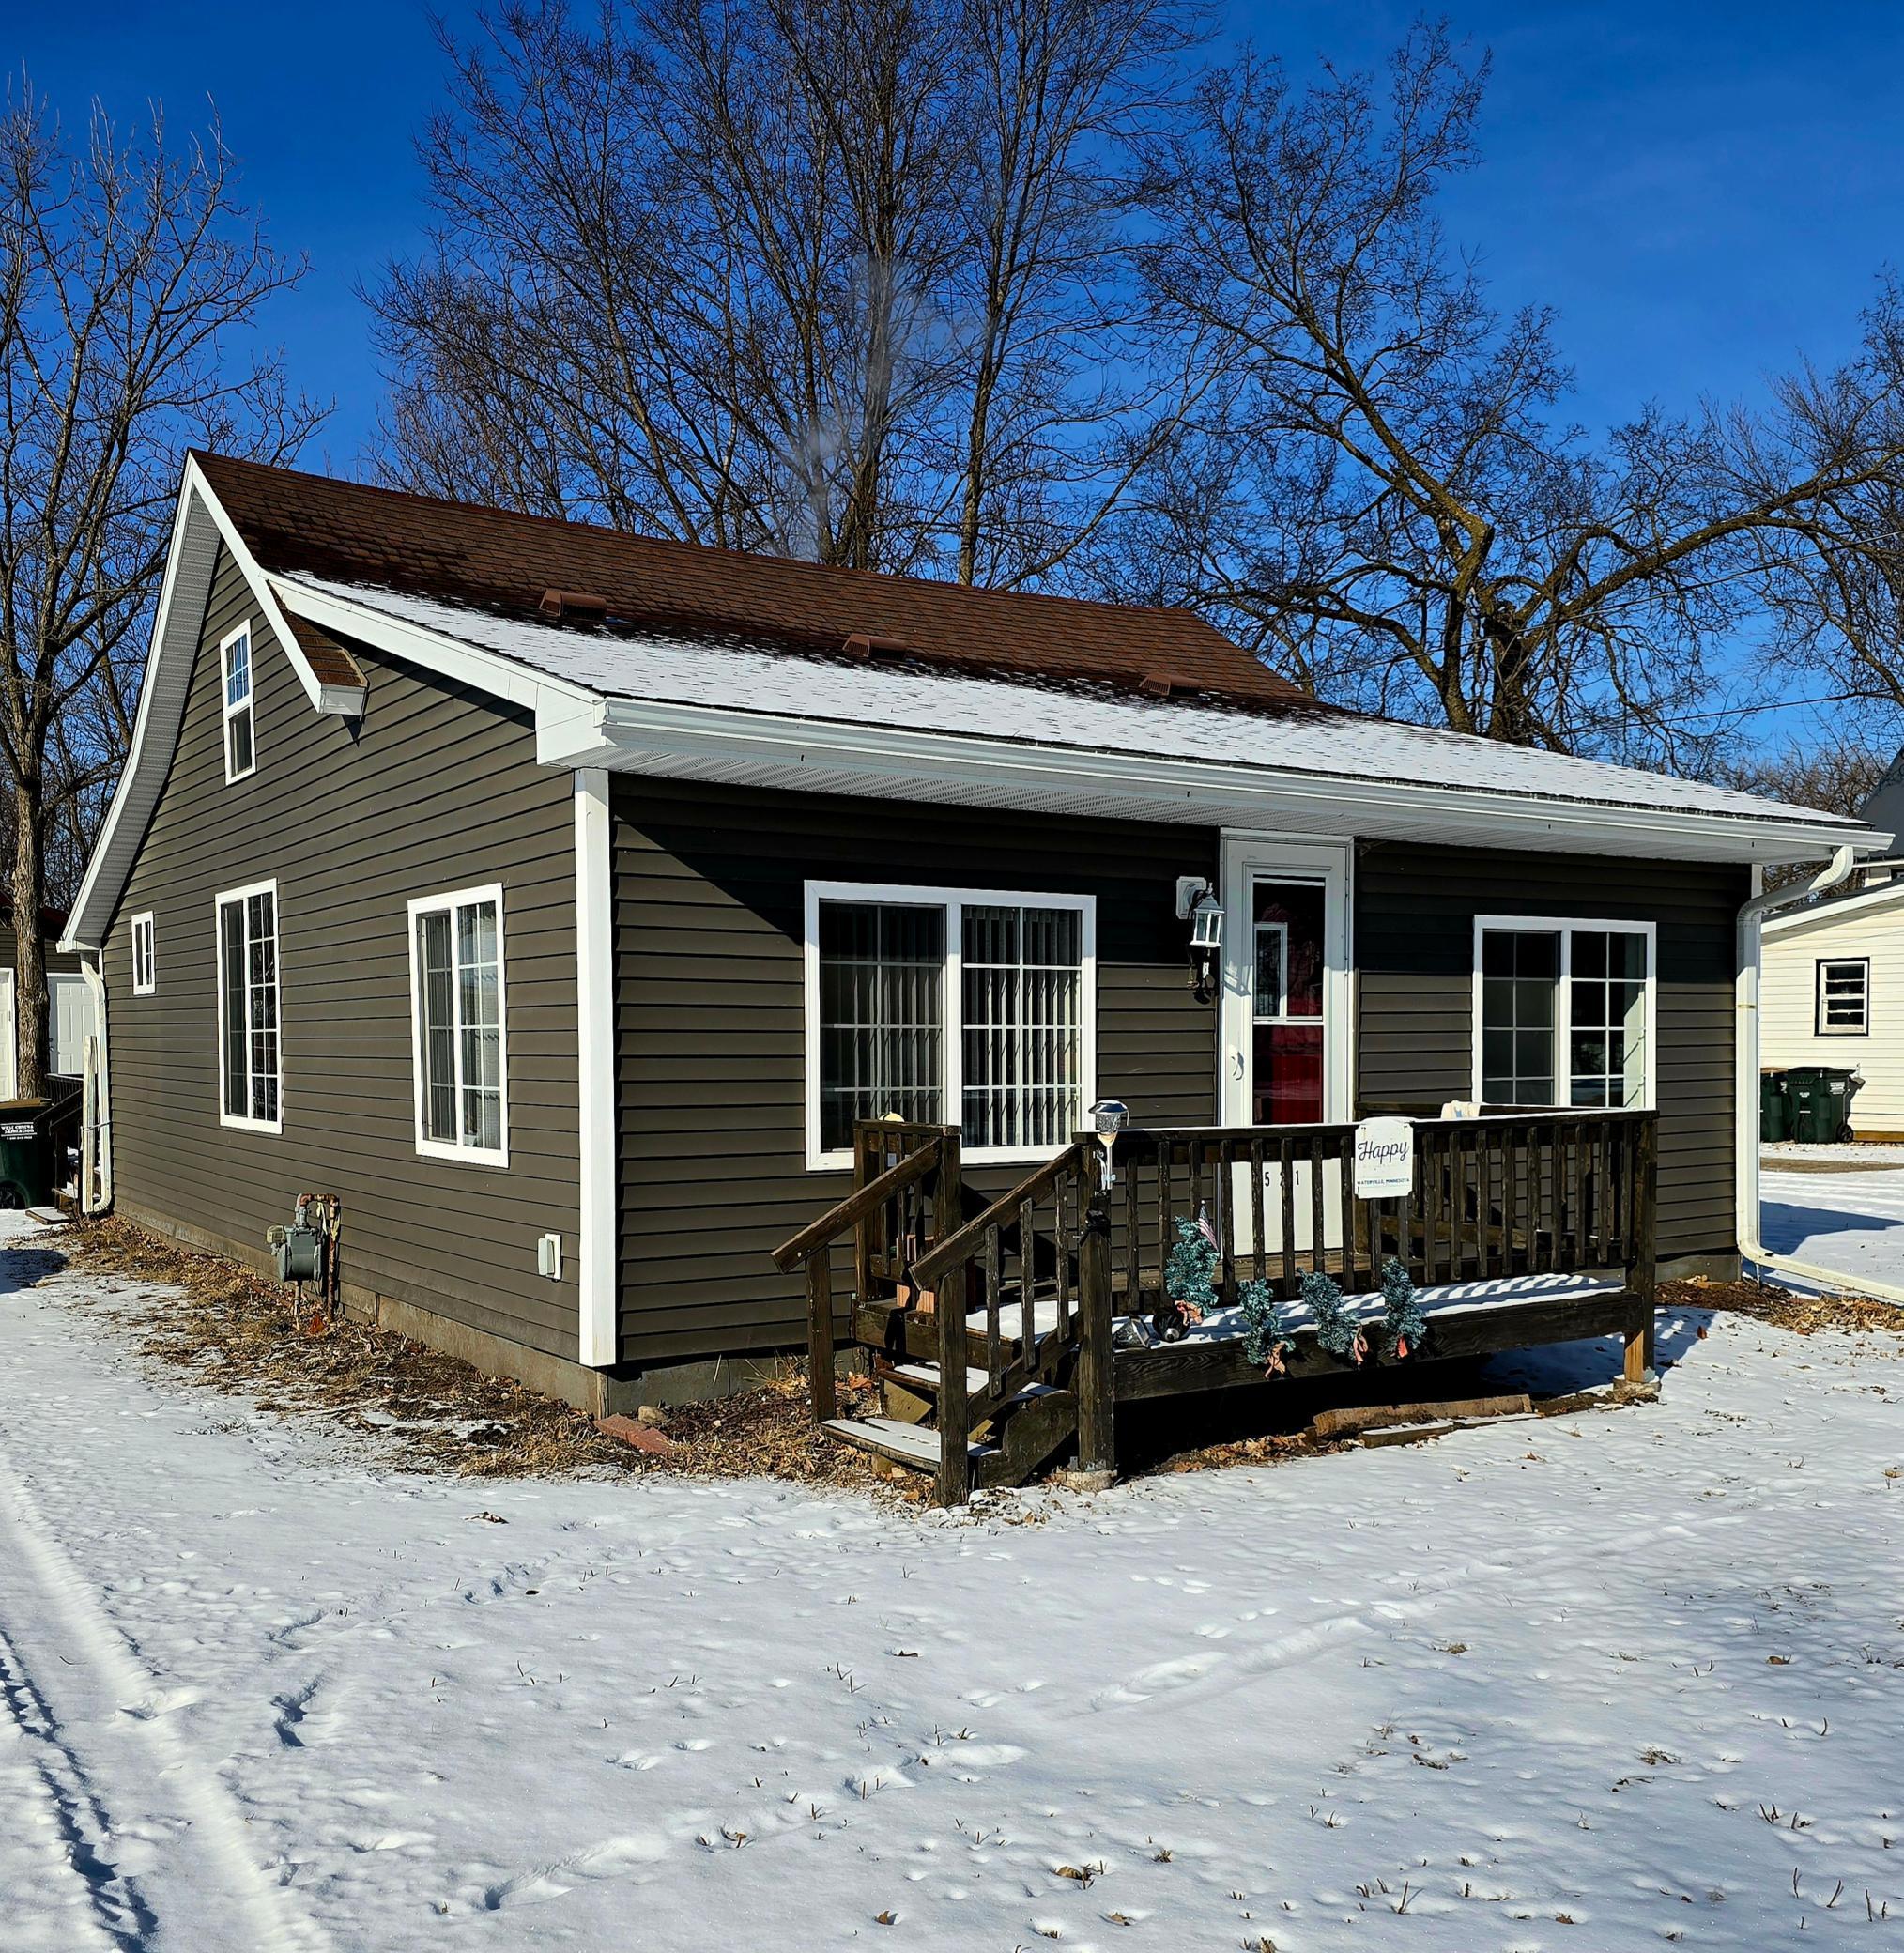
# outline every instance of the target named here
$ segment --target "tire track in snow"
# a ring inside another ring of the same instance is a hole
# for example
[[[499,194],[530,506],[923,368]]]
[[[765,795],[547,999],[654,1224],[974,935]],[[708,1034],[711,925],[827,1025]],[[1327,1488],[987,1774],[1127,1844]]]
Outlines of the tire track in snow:
[[[95,1915],[114,1945],[130,1948],[241,1946],[253,1953],[330,1953],[329,1939],[254,1857],[236,1799],[169,1721],[170,1697],[104,1611],[41,1515],[6,1447],[0,1444],[0,1561],[9,1572],[0,1590],[0,1674],[10,1716],[32,1745],[75,1873],[90,1883]],[[149,1878],[131,1878],[111,1862],[114,1834],[126,1825],[172,1834]]]
[[[66,1869],[82,1883],[87,1903],[102,1943],[131,1952],[146,1943],[157,1921],[135,1879],[124,1872],[113,1859],[110,1820],[73,1757],[61,1741],[58,1722],[47,1706],[4,1627],[0,1625],[0,1700],[22,1744],[53,1832],[63,1849]],[[9,1816],[9,1830],[20,1828]]]

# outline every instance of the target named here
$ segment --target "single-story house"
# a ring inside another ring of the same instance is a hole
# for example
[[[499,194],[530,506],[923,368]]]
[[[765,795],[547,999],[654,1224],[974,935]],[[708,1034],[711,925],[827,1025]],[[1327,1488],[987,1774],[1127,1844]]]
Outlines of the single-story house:
[[[1134,1128],[1264,1132],[1311,1135],[1374,1111],[1466,1101],[1656,1125],[1658,1267],[1727,1273],[1739,1265],[1740,1069],[1741,914],[1764,866],[1881,847],[1867,824],[1730,791],[1320,707],[1191,614],[985,591],[728,553],[199,455],[186,467],[131,753],[64,940],[104,978],[112,1198],[134,1220],[253,1260],[303,1191],[342,1198],[345,1303],[591,1407],[713,1386],[729,1363],[805,1346],[812,1295],[770,1256],[865,1176],[865,1121],[897,1118],[961,1142],[966,1199],[992,1200],[1063,1148],[1098,1101],[1121,1100]],[[1470,1187],[1461,1212],[1513,1247],[1512,1213]],[[1334,1240],[1317,1166],[1313,1224]]]

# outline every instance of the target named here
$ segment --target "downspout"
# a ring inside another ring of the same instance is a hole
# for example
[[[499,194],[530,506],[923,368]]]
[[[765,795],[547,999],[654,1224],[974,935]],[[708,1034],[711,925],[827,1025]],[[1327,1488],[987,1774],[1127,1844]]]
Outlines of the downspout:
[[[1904,1288],[1847,1275],[1767,1250],[1759,1239],[1760,1055],[1758,996],[1763,918],[1769,914],[1799,903],[1843,883],[1854,869],[1904,866],[1893,858],[1859,862],[1853,845],[1839,846],[1827,866],[1808,884],[1754,895],[1738,910],[1735,989],[1735,1178],[1738,1241],[1743,1263],[1830,1284],[1840,1292],[1853,1292],[1904,1305]]]
[[[95,1031],[96,1073],[94,1092],[97,1114],[97,1136],[95,1144],[98,1176],[97,1195],[90,1177],[83,1176],[81,1208],[86,1215],[109,1211],[113,1198],[113,1169],[109,1051],[105,985],[97,957],[81,957],[81,969],[92,998]]]

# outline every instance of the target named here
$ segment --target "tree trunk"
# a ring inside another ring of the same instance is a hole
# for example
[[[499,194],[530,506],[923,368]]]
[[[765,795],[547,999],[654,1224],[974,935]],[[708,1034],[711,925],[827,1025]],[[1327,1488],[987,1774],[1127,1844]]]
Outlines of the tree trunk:
[[[16,779],[13,788],[15,847],[12,884],[16,948],[15,1009],[17,1027],[17,1092],[22,1098],[41,1097],[44,1088],[48,989],[40,925],[44,882],[42,811],[42,783],[37,774]]]

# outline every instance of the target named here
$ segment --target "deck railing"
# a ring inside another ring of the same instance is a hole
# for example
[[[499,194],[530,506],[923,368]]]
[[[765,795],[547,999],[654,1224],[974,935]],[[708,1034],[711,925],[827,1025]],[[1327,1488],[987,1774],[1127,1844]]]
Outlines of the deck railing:
[[[1156,1316],[1167,1301],[1166,1264],[1181,1221],[1205,1217],[1218,1246],[1217,1295],[1227,1305],[1252,1280],[1293,1300],[1310,1271],[1327,1272],[1346,1294],[1376,1290],[1389,1259],[1401,1260],[1418,1287],[1555,1273],[1620,1277],[1625,1289],[1650,1304],[1654,1284],[1655,1115],[1645,1111],[1513,1112],[1464,1120],[1414,1120],[1414,1174],[1406,1195],[1365,1201],[1354,1195],[1355,1125],[1126,1130],[1114,1141],[1114,1179],[1105,1186],[1101,1143],[1084,1134],[968,1219],[955,1129],[870,1122],[855,1130],[855,1192],[775,1253],[783,1269],[806,1264],[816,1416],[833,1416],[834,1315],[830,1246],[852,1235],[855,1310],[908,1304],[935,1317],[903,1335],[900,1347],[937,1358],[941,1502],[959,1504],[970,1494],[970,1464],[963,1439],[1030,1386],[1063,1386],[1077,1393],[1080,1470],[1106,1474],[1113,1469],[1113,1330],[1118,1315]]]

